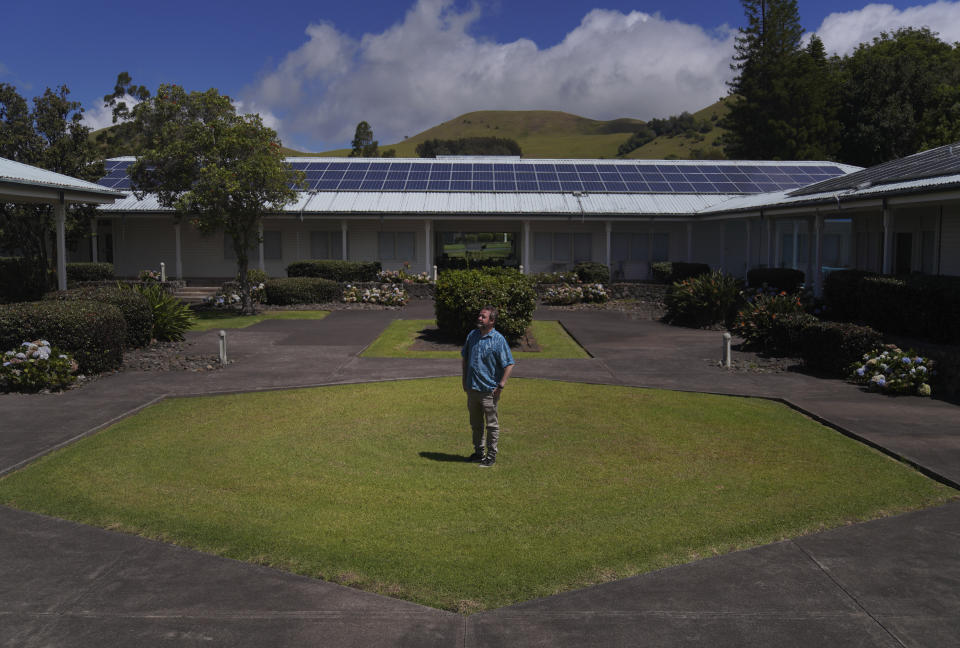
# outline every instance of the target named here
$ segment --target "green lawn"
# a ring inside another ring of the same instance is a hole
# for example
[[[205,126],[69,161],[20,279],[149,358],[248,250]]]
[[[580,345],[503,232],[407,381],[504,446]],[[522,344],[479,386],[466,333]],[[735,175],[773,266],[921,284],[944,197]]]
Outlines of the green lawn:
[[[288,311],[264,311],[251,316],[241,316],[233,309],[227,310],[201,310],[195,311],[196,319],[190,330],[195,331],[206,331],[214,329],[237,329],[244,328],[268,319],[281,319],[285,320],[298,319],[306,319],[317,320],[322,319],[329,315],[329,311],[318,310]]]
[[[777,403],[762,400],[523,379],[512,380],[501,404],[501,452],[496,466],[486,470],[460,460],[471,451],[463,394],[457,377],[164,401],[0,480],[0,504],[150,537],[245,561],[267,565],[445,609],[474,612],[849,523],[934,505],[958,497],[956,492]]]
[[[418,351],[409,349],[422,329],[437,326],[434,320],[414,319],[412,320],[394,320],[387,328],[360,356],[365,357],[443,358],[459,358],[459,351]],[[557,321],[534,321],[531,326],[532,333],[541,348],[539,352],[513,351],[514,358],[590,358],[589,354],[578,344],[574,341]]]

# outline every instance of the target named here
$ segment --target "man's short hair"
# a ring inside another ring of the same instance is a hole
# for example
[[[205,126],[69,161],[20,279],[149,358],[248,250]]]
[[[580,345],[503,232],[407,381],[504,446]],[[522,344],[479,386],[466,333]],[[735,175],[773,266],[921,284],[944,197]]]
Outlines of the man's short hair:
[[[487,311],[490,313],[490,317],[491,321],[496,322],[498,314],[498,309],[495,307],[487,305],[482,307],[479,311]]]

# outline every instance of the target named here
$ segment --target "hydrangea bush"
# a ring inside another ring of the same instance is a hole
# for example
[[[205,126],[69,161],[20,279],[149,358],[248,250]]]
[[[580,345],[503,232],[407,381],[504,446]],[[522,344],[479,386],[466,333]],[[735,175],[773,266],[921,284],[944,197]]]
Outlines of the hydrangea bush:
[[[363,289],[351,285],[347,285],[344,290],[342,301],[348,303],[361,303],[378,304],[390,306],[402,306],[406,304],[408,299],[408,294],[401,286],[397,285],[384,284],[378,287]]]
[[[414,273],[410,273],[410,266],[409,262],[405,262],[403,268],[394,271],[390,270],[381,270],[377,272],[377,280],[386,283],[405,283],[409,284],[414,283],[430,283],[430,278],[428,272]]]
[[[239,292],[232,290],[222,290],[212,296],[207,296],[202,299],[205,305],[221,308],[226,308],[239,306],[242,301]],[[254,304],[263,304],[266,300],[265,284],[262,282],[257,284],[251,284],[251,298]],[[231,286],[236,284],[233,282],[229,282]]]
[[[161,280],[161,276],[160,272],[151,270],[141,270],[138,274],[138,280],[141,282],[158,282]]]
[[[570,285],[565,283],[559,286],[548,289],[541,298],[544,304],[560,305],[574,304],[584,302],[606,302],[609,298],[609,294],[602,284],[590,284]]]
[[[74,381],[78,366],[72,358],[51,346],[47,340],[37,340],[30,342],[23,342],[19,349],[4,352],[2,365],[0,365],[0,390],[7,392],[11,391],[22,392],[35,392],[43,389],[60,390],[65,389]]]
[[[893,394],[913,394],[921,396],[931,396],[929,381],[933,373],[933,361],[929,358],[917,355],[913,350],[904,351],[894,345],[885,345],[882,349],[863,355],[862,362],[855,363],[851,368],[850,380],[859,384],[865,385],[872,390]]]

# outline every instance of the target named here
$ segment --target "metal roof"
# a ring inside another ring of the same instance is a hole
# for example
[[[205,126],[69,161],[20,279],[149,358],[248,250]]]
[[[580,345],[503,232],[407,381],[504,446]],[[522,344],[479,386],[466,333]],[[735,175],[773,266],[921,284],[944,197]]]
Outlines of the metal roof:
[[[0,198],[11,200],[22,198],[34,200],[50,200],[57,199],[61,191],[65,192],[64,198],[70,202],[105,202],[124,195],[123,192],[106,188],[96,183],[89,182],[69,176],[4,158],[0,158]]]

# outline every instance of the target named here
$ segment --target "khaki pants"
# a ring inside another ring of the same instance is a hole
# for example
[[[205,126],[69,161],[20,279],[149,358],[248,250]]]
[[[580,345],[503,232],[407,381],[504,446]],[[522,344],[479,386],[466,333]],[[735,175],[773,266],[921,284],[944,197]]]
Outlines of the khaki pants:
[[[498,449],[499,425],[497,408],[499,397],[495,398],[492,392],[481,392],[470,389],[467,393],[468,408],[473,436],[473,444],[475,449],[479,450],[486,446],[487,456],[495,459]],[[484,425],[486,429],[486,444],[484,442]]]

